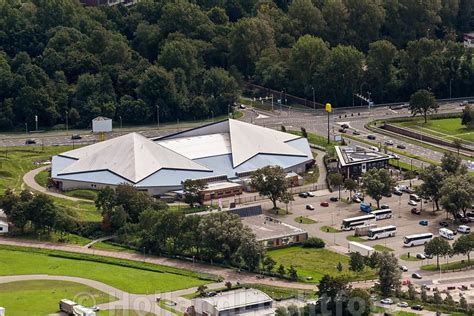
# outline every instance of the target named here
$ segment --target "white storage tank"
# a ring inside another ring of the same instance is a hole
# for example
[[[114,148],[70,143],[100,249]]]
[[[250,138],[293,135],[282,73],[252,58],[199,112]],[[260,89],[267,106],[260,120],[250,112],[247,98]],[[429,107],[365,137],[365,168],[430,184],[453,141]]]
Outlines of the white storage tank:
[[[105,117],[103,117],[99,116],[92,120],[92,129],[93,133],[99,133],[108,132],[112,132],[112,119]]]

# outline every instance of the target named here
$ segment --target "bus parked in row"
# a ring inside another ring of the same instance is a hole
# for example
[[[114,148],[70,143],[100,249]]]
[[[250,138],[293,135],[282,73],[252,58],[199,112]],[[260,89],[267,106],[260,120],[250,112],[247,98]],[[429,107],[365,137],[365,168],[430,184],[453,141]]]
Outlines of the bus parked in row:
[[[410,247],[414,246],[423,245],[427,243],[433,238],[433,234],[431,233],[424,233],[420,234],[410,235],[404,237],[403,242],[405,247]]]
[[[360,226],[365,226],[375,224],[376,220],[375,215],[371,214],[367,215],[357,217],[347,218],[342,221],[341,228],[343,230],[352,230]]]
[[[371,240],[377,239],[381,238],[392,237],[396,235],[397,228],[393,225],[389,225],[389,226],[382,227],[369,229],[368,235],[368,239]]]
[[[375,215],[376,219],[376,220],[389,219],[391,218],[393,213],[391,209],[379,209],[381,210],[376,210],[371,212],[371,214]]]

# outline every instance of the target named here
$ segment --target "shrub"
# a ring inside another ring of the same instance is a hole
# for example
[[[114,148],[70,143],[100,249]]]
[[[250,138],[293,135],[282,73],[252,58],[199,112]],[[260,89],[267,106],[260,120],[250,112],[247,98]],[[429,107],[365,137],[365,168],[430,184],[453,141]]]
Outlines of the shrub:
[[[302,246],[305,248],[324,248],[325,246],[325,242],[321,239],[317,237],[309,237],[307,240],[303,241]]]

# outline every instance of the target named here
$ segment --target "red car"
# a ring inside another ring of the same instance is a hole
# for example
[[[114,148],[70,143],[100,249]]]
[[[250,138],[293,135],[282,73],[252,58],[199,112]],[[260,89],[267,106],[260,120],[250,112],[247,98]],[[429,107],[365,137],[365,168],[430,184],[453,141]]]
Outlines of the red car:
[[[324,201],[320,203],[320,206],[324,207],[328,207],[329,205],[330,204],[326,201]]]

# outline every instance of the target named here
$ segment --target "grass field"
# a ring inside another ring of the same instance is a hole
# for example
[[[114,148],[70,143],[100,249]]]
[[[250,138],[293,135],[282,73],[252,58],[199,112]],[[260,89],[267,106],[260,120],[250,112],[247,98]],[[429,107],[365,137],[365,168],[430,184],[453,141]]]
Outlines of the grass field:
[[[48,184],[48,182],[50,175],[50,171],[48,170],[44,170],[40,172],[35,176],[35,181],[41,186],[46,188]]]
[[[332,152],[335,145],[339,145],[339,143],[331,140],[329,144],[327,142],[327,137],[322,136],[312,133],[308,133],[308,142],[325,148],[327,152]],[[295,135],[302,136],[302,132],[300,131],[287,131],[290,133]]]
[[[311,277],[314,279],[308,282],[318,282],[325,274],[329,274],[333,276],[342,275],[346,275],[352,280],[371,279],[375,279],[375,271],[371,269],[367,268],[362,272],[358,274],[353,273],[346,268],[349,266],[349,257],[324,249],[320,249],[296,247],[288,247],[290,248],[285,248],[268,251],[268,255],[274,259],[277,263],[276,266],[282,264],[287,268],[291,265],[293,265],[297,271],[299,276],[304,278]],[[342,272],[338,272],[336,267],[339,262],[343,265],[344,268]]]
[[[190,271],[178,269],[140,262],[80,254],[75,254],[57,251],[49,251],[30,248],[24,248],[0,246],[0,275],[41,274],[60,275],[80,277],[99,281],[130,293],[137,293],[142,294],[171,291],[205,284],[210,282],[198,278],[199,274]]]
[[[75,299],[77,294],[84,293],[88,294],[80,296],[82,305],[89,307],[94,305],[116,300],[116,297],[111,297],[107,294],[84,285],[71,282],[46,280],[36,280],[32,281],[22,281],[0,284],[0,306],[5,307],[8,316],[37,315],[47,315],[58,311],[58,303],[62,298]]]
[[[467,260],[465,261],[457,261],[443,264],[439,264],[442,271],[449,270],[454,270],[466,268],[474,265],[474,260],[471,260],[469,264]],[[420,267],[420,269],[428,271],[437,271],[439,270],[436,265],[437,264],[428,264],[430,265],[425,265]],[[440,257],[440,261],[442,260]]]
[[[159,306],[165,310],[166,310],[176,315],[181,316],[184,314],[179,310],[178,310],[176,306],[171,306],[174,302],[170,300],[165,299],[161,299],[159,303]]]
[[[50,232],[45,231],[40,233],[37,233],[33,231],[26,231],[22,234],[18,234],[20,235],[14,234],[8,235],[8,237],[13,237],[17,239],[23,239],[43,241],[58,243],[64,242],[66,243],[75,244],[83,246],[87,244],[93,240],[78,235],[72,234],[65,234],[61,237],[59,233],[54,231]]]
[[[338,233],[342,231],[331,226],[321,226],[320,230],[324,232],[331,233]]]
[[[72,190],[64,192],[65,195],[78,198],[83,199],[94,201],[95,201],[96,197],[97,197],[98,193],[96,190],[80,189],[75,189],[77,190]]]
[[[366,242],[367,240],[362,238],[358,236],[349,235],[345,238],[349,241],[360,242]]]
[[[394,123],[394,124],[402,127],[409,128],[423,132],[441,138],[452,141],[456,138],[466,141],[470,142],[474,142],[474,130],[470,129],[465,126],[461,125],[461,118],[450,118],[434,119],[430,120],[426,123],[421,119],[416,119],[399,122]]]
[[[406,261],[419,261],[423,260],[421,259],[416,258],[416,253],[410,253],[410,257],[408,257],[408,254],[402,254],[400,257],[401,260]]]
[[[394,250],[388,247],[381,245],[374,245],[373,247],[376,251],[383,252],[389,252],[394,251]]]
[[[296,223],[303,224],[314,224],[318,222],[307,217],[301,216],[299,216],[294,219]]]
[[[95,315],[99,316],[154,316],[155,314],[144,312],[132,310],[103,310],[105,311],[100,311]]]

